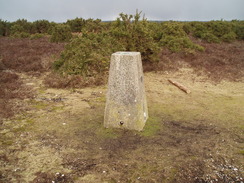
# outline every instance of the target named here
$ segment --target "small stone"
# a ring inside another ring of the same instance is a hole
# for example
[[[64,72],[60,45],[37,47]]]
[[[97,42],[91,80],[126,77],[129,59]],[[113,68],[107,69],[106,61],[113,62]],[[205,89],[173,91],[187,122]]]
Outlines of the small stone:
[[[106,173],[106,171],[103,171],[103,173]]]

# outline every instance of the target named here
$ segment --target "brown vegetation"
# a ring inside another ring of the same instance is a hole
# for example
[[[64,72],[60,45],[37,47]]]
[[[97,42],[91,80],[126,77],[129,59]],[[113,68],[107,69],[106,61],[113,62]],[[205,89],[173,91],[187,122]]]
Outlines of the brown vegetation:
[[[186,63],[191,67],[199,74],[203,73],[204,75],[207,74],[212,81],[219,82],[222,80],[237,81],[241,81],[244,76],[244,50],[243,41],[238,41],[231,43],[220,43],[222,44],[201,42],[197,40],[193,41],[198,41],[198,45],[199,44],[205,47],[205,52],[198,52],[190,54],[180,53],[173,53],[168,50],[164,49],[161,55],[161,59],[158,65],[157,70],[177,70],[182,63]]]
[[[17,74],[10,72],[8,72],[0,71],[0,86],[1,84],[0,91],[0,124],[2,118],[10,117],[14,115],[14,113],[18,113],[21,108],[22,107],[18,106],[18,101],[16,100],[23,100],[23,99],[32,97],[32,94],[30,88],[23,86],[23,82],[22,82]]]
[[[36,74],[42,72],[47,71],[46,60],[45,61],[46,58],[60,54],[64,47],[64,43],[51,43],[49,42],[47,37],[45,37],[38,39],[34,40],[26,39],[14,39],[3,37],[4,38],[0,38],[0,54],[3,64],[9,69],[14,70],[18,72],[23,72],[34,73]]]
[[[54,60],[50,57],[57,55],[64,49],[64,44],[49,43],[48,38],[42,38],[37,40],[21,39],[15,39],[4,37],[0,38],[0,101],[0,120],[4,117],[11,117],[20,110],[20,108],[15,100],[22,100],[32,96],[31,92],[28,87],[24,86],[19,76],[14,72],[24,72],[28,74],[37,75],[46,71],[50,69],[51,63]]]

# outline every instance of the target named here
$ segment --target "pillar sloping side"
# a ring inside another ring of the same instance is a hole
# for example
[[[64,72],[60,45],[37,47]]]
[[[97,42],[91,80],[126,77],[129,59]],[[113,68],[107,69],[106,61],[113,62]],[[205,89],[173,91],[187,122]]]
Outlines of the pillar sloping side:
[[[104,119],[104,126],[107,128],[124,128],[133,130],[137,130],[141,131],[145,124],[148,117],[148,111],[146,97],[145,93],[143,72],[142,65],[141,56],[140,52],[117,52],[111,55],[111,60],[109,73],[108,90],[106,100],[105,114]]]

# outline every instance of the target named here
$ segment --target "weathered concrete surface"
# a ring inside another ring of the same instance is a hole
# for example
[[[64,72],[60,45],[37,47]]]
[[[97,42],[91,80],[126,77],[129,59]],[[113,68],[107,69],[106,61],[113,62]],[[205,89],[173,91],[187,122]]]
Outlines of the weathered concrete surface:
[[[111,55],[111,59],[109,75],[108,88],[106,103],[104,121],[104,126],[107,128],[111,127],[118,128],[123,128],[142,131],[148,117],[148,111],[146,98],[144,84],[143,72],[142,65],[141,56],[140,52],[117,52]]]

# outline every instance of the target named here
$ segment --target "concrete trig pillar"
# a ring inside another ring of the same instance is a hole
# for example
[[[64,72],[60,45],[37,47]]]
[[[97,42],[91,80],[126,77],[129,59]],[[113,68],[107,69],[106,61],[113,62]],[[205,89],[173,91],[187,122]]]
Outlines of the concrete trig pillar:
[[[146,97],[145,93],[143,72],[142,65],[141,56],[140,52],[117,52],[112,54],[109,73],[108,88],[105,111],[104,122],[104,126],[107,128],[111,127],[116,128],[123,128],[142,131],[148,117],[148,111]]]

